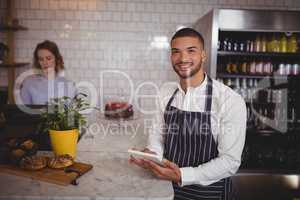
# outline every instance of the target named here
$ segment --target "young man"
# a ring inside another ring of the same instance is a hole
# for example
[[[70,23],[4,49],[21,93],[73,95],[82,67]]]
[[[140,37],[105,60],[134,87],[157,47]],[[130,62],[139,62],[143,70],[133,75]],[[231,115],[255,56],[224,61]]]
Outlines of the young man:
[[[149,137],[149,144],[144,151],[164,155],[164,166],[159,165],[151,161],[144,159],[131,158],[130,161],[151,171],[160,178],[169,180],[173,182],[174,194],[174,199],[211,199],[226,200],[231,199],[232,192],[232,188],[230,176],[234,174],[238,169],[241,162],[241,156],[245,140],[246,120],[246,108],[244,99],[228,87],[210,78],[204,71],[203,67],[206,57],[203,38],[198,32],[190,28],[185,28],[176,32],[171,41],[171,61],[174,69],[180,79],[178,88],[172,89],[168,89],[162,92],[163,99],[168,96],[164,112],[159,113],[152,132]]]

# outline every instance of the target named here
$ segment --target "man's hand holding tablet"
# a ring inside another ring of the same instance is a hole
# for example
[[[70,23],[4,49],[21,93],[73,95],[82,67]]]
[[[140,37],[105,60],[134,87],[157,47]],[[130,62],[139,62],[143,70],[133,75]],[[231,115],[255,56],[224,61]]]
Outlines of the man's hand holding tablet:
[[[177,183],[180,183],[181,179],[181,173],[179,167],[174,163],[162,158],[162,157],[151,151],[147,149],[145,149],[141,151],[134,149],[129,149],[128,152],[130,155],[130,160],[129,158],[130,163],[133,163],[141,167],[149,170],[153,173],[158,177],[162,179],[173,181]]]
[[[147,150],[141,151],[133,149],[129,149],[128,152],[130,155],[132,159],[132,156],[135,160],[137,159],[141,159],[150,160],[160,165],[163,165],[163,157],[156,154],[156,153],[148,151]]]

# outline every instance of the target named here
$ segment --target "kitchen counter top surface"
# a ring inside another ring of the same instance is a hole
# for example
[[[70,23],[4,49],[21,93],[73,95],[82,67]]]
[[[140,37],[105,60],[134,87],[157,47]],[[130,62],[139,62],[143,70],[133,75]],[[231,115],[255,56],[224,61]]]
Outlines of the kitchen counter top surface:
[[[135,200],[140,199],[163,199],[165,200],[173,198],[173,191],[171,183],[167,181],[157,179],[149,172],[136,166],[132,165],[128,162],[128,156],[126,153],[106,152],[78,152],[78,156],[76,160],[79,162],[89,163],[93,165],[93,169],[78,179],[79,185],[75,186],[74,185],[62,186],[12,175],[1,173],[0,176],[0,199],[7,200],[11,199],[18,200],[16,199],[34,200],[38,199],[57,200],[67,199],[78,200],[96,200],[101,199],[118,200],[131,199]]]

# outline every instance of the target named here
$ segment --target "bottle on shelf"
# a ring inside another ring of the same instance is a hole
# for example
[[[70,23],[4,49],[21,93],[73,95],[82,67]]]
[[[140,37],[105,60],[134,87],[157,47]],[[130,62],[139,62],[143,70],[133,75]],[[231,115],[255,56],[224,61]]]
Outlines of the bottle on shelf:
[[[232,66],[233,64],[230,58],[229,58],[227,62],[226,61],[225,72],[231,74],[232,70]]]
[[[299,37],[297,39],[297,52],[300,52],[300,36],[298,34]]]
[[[229,38],[225,38],[225,40],[224,38],[220,45],[221,50],[226,51],[227,51],[228,39]]]
[[[254,52],[261,52],[262,50],[262,42],[260,34],[257,34],[254,42]]]
[[[266,130],[267,128],[267,124],[266,124],[268,113],[268,112],[267,108],[263,107],[262,106],[259,110],[259,112],[261,119],[259,121],[259,129],[262,130]]]
[[[292,53],[296,53],[297,51],[297,41],[296,34],[294,33],[290,33],[292,34],[288,37],[287,44],[287,52]]]
[[[237,74],[238,72],[238,64],[236,60],[233,61],[233,60],[229,58],[226,64],[225,68],[225,72],[229,74]]]
[[[286,75],[286,71],[285,64],[281,62],[280,64],[279,62],[278,69],[277,73],[280,75]]]
[[[287,51],[287,39],[285,33],[282,33],[280,37],[279,48],[280,46],[279,51],[279,52],[284,53],[288,52]]]
[[[267,52],[267,41],[266,34],[263,34],[261,38],[261,52]]]
[[[279,42],[278,38],[278,34],[274,33],[273,33],[270,42],[269,40],[269,45],[266,46],[270,48],[267,49],[268,52],[279,52],[280,50]]]
[[[254,128],[254,120],[253,122],[254,118],[253,116],[254,116],[251,108],[248,104],[246,107],[247,111],[247,128],[251,128],[250,129]]]
[[[273,64],[272,63],[269,59],[263,62],[263,74],[266,75],[271,75],[273,72]]]
[[[248,100],[249,102],[253,102],[255,100],[253,96],[255,91],[254,84],[254,79],[248,79],[247,85],[248,87],[247,96],[248,94]]]
[[[273,43],[274,45],[273,40],[274,34],[270,34],[270,32],[267,37],[267,52],[273,52]]]
[[[239,94],[241,94],[241,90],[239,78],[235,78],[234,83],[233,90]]]
[[[250,62],[249,67],[250,68],[249,73],[250,75],[254,75],[256,72],[256,63],[254,59]]]
[[[246,50],[246,41],[242,41],[242,39],[239,43],[239,51],[241,52],[245,52]]]
[[[259,75],[263,75],[263,68],[264,64],[262,60],[260,60],[256,62],[255,65],[255,74]]]
[[[246,50],[245,48],[246,52],[253,52],[254,48],[254,46],[253,41],[249,40],[246,40]]]
[[[292,73],[292,64],[290,63],[286,63],[285,67],[286,69],[286,75],[291,75]]]
[[[248,90],[247,86],[247,82],[246,78],[242,78],[241,86],[240,91],[241,96],[243,97],[246,102],[250,101],[249,100]]]
[[[239,42],[236,40],[232,42],[232,50],[235,51],[239,51]]]
[[[231,73],[236,74],[238,74],[238,66],[239,64],[237,60],[235,60],[232,64]]]
[[[227,39],[227,47],[225,51],[232,51],[233,49],[233,43],[231,39],[229,39],[231,38]]]
[[[292,75],[296,75],[300,74],[300,65],[297,63],[293,63],[292,68]]]
[[[225,85],[231,88],[233,88],[233,84],[231,78],[227,78],[229,79],[224,79],[223,82]]]
[[[257,101],[258,97],[258,90],[259,92],[260,88],[258,88],[258,79],[254,79],[253,84],[252,93],[252,97],[253,101]]]
[[[248,67],[249,64],[246,59],[245,57],[244,57],[241,62],[239,66],[239,71],[243,74],[248,74],[248,73],[249,65]]]

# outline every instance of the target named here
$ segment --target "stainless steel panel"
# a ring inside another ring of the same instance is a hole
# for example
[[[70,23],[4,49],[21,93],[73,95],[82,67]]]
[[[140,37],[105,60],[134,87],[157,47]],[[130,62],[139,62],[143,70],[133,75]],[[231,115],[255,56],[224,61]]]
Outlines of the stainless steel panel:
[[[282,11],[260,10],[245,10],[223,9],[219,9],[219,28],[222,30],[248,31],[270,31],[274,32],[278,31],[283,32],[300,32],[300,12],[292,11]]]
[[[205,42],[205,50],[207,55],[207,59],[204,65],[205,70],[211,77],[215,77],[216,75],[216,55],[218,39],[218,30],[217,21],[218,17],[217,16],[218,12],[211,11],[201,18],[195,23],[194,27],[197,31],[201,33],[201,34],[204,38]]]

